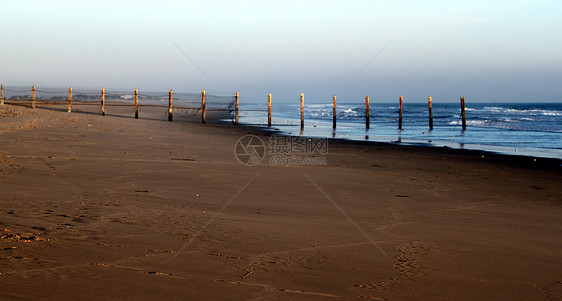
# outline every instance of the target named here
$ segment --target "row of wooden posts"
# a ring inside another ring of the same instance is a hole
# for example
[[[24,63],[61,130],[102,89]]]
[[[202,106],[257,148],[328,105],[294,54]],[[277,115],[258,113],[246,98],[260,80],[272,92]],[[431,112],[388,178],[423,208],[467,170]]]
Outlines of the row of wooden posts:
[[[173,90],[169,90],[169,94],[168,115],[168,120],[172,122],[173,116]],[[206,124],[206,92],[207,91],[203,90],[201,95],[202,105],[202,122]],[[134,89],[134,100],[135,118],[138,119],[139,113],[138,93],[138,89]],[[103,117],[105,114],[105,89],[101,87],[101,111],[100,113]],[[68,112],[70,113],[72,110],[72,86],[68,90]],[[31,99],[32,103],[32,108],[36,108],[36,88],[34,85],[32,88],[32,95]],[[4,105],[4,87],[3,84],[0,88],[0,104]],[[235,103],[236,101],[236,122],[238,125],[238,105],[239,95],[236,91]]]
[[[204,89],[201,93],[201,97],[202,123],[206,123],[206,92]],[[462,130],[466,130],[465,98],[460,97],[461,107]],[[173,116],[173,91],[169,89],[168,120],[172,122]],[[304,94],[300,93],[300,111],[301,129],[304,128]],[[239,93],[235,92],[235,124],[239,124]],[[366,129],[370,128],[370,121],[369,98],[368,95],[365,99],[366,119]],[[431,131],[433,128],[432,97],[428,97],[429,125]],[[402,130],[402,125],[403,97],[399,96],[399,130]],[[271,94],[268,94],[268,127],[272,126]],[[333,97],[333,127],[335,130],[337,123],[336,100],[336,94]],[[134,89],[134,98],[135,118],[138,119],[138,89]],[[101,88],[101,115],[105,115],[105,89]],[[68,90],[68,112],[72,112],[72,86]],[[32,88],[32,108],[36,108],[36,89],[34,85]],[[0,99],[2,106],[4,103],[4,87],[0,85]]]
[[[465,102],[464,97],[460,97],[461,105],[462,130],[466,130],[466,125]],[[300,111],[301,129],[304,128],[304,95],[302,92],[300,95]],[[369,129],[370,127],[370,119],[369,96],[365,97],[366,120],[366,128]],[[433,128],[432,96],[428,97],[429,121],[429,127],[431,131]],[[336,130],[337,122],[336,95],[333,95],[332,104],[333,102],[333,124],[332,128]],[[403,97],[399,95],[399,130],[402,130]],[[271,94],[268,94],[268,127],[271,127],[272,124],[271,119]]]

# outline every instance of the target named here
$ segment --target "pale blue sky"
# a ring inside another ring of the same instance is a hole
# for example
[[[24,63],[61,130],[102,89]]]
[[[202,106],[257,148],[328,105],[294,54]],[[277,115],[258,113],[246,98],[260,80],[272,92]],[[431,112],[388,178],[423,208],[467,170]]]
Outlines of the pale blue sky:
[[[239,91],[243,100],[259,101],[271,92],[275,101],[295,101],[302,91],[309,102],[329,102],[334,93],[341,102],[361,101],[367,94],[375,101],[394,101],[403,94],[406,101],[423,101],[430,95],[438,102],[456,101],[460,95],[474,102],[497,101],[562,101],[562,1],[387,1],[347,0],[223,1],[217,0],[195,1],[105,1],[62,1],[5,1],[0,12],[0,82],[5,85],[26,85],[99,88],[139,89],[149,91],[173,89],[177,91],[194,92],[202,90],[230,92]],[[389,45],[346,86],[347,82],[389,41]],[[204,71],[211,81],[186,58],[174,43],[180,46]]]

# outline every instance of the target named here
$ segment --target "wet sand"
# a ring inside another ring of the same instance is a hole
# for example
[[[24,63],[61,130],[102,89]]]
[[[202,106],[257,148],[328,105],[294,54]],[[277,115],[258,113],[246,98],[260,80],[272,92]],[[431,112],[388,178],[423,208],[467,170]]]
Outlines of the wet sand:
[[[268,141],[267,134],[239,126],[168,122],[166,108],[141,108],[140,119],[135,120],[131,107],[108,107],[106,116],[98,116],[96,106],[77,106],[70,115],[63,106],[40,106],[36,109],[11,105],[0,106],[0,300],[32,299],[239,300],[446,300],[558,300],[562,298],[562,176],[560,161],[495,155],[485,153],[373,143],[330,141],[326,166],[269,166],[268,157],[255,167],[241,164],[234,156],[234,146],[239,138],[251,132]]]

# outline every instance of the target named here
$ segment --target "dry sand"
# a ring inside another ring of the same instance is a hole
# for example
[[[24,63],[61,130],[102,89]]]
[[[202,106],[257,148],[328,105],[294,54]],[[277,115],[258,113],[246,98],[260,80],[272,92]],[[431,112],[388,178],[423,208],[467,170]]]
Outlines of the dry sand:
[[[64,106],[34,109],[10,105],[0,106],[0,300],[40,299],[229,300],[451,300],[560,300],[562,296],[562,174],[559,161],[509,157],[471,152],[369,143],[329,141],[328,166],[270,166],[266,160],[254,168],[240,164],[234,156],[234,145],[240,137],[254,130],[242,127],[166,121],[166,109],[141,109],[141,119],[134,120],[131,108],[107,107],[108,116],[97,116],[95,107],[82,108],[83,113],[64,113]]]

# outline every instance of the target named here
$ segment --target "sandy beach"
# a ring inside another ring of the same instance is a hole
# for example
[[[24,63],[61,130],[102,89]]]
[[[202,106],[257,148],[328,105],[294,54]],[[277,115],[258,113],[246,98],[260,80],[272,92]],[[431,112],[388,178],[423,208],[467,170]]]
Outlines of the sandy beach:
[[[168,123],[166,108],[142,108],[137,121],[131,107],[108,107],[106,116],[97,115],[98,106],[78,106],[69,114],[64,106],[38,105],[37,109],[7,104],[0,107],[0,300],[118,300],[562,300],[562,171],[560,161],[538,158],[500,156],[481,152],[360,142],[328,141],[327,166],[282,166],[269,164],[269,153],[257,166],[242,165],[235,156],[235,145],[243,135],[254,134],[269,142],[268,134],[241,126],[182,122],[179,116]]]

